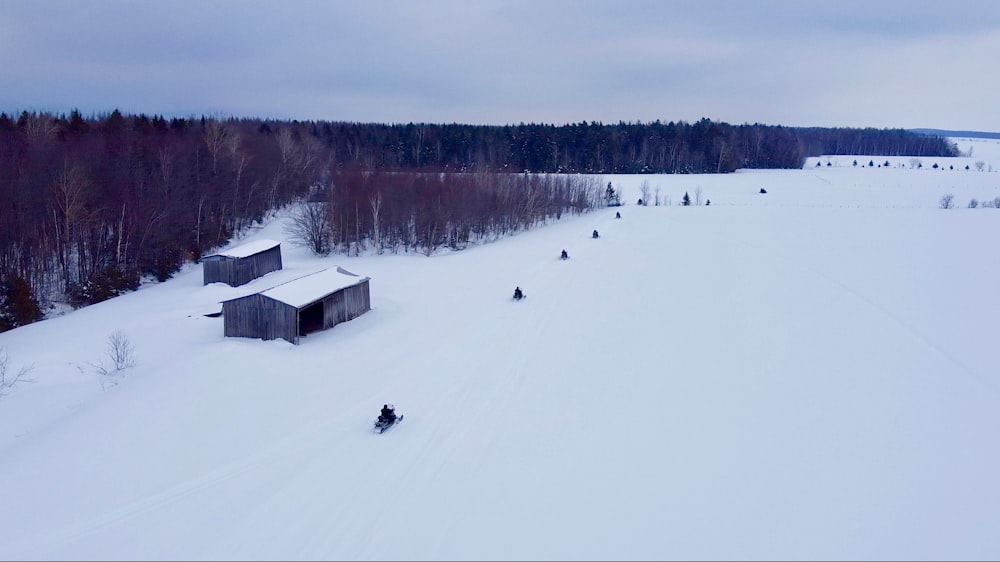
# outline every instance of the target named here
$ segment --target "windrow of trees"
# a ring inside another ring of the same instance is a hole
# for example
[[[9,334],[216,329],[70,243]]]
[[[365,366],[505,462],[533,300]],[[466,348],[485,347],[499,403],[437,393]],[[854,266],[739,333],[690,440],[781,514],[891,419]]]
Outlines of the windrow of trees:
[[[137,287],[142,275],[165,281],[184,264],[223,244],[250,225],[291,202],[306,198],[299,236],[319,252],[432,251],[508,234],[567,212],[582,212],[602,202],[599,182],[571,174],[728,172],[740,167],[763,168],[800,167],[804,156],[841,153],[883,155],[945,156],[956,153],[943,139],[895,130],[855,129],[803,129],[757,125],[733,126],[704,119],[698,122],[495,126],[407,124],[401,125],[202,118],[182,119],[115,112],[86,118],[76,110],[67,115],[32,112],[11,116],[0,113],[0,331],[39,319],[48,302],[65,299],[75,306],[98,302]],[[569,174],[552,177],[524,172]]]
[[[295,241],[322,255],[337,251],[355,255],[363,250],[372,250],[378,253],[419,251],[429,254],[441,247],[461,249],[472,243],[491,240],[561,217],[563,213],[582,213],[604,204],[601,182],[594,176],[497,173],[383,172],[351,168],[334,171],[330,181],[316,186],[305,204],[295,211],[288,234]]]

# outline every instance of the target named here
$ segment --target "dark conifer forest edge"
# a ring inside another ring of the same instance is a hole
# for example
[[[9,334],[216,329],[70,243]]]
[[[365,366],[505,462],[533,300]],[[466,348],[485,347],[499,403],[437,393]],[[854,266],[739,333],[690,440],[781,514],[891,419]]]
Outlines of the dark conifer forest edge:
[[[808,156],[844,154],[879,156],[958,156],[957,149],[941,137],[899,129],[809,128],[724,123],[715,121],[547,125],[388,124],[231,118],[172,118],[115,112],[86,118],[78,111],[58,115],[44,112],[0,113],[0,332],[41,319],[49,303],[63,300],[80,307],[135,289],[143,276],[163,280],[282,208],[298,201],[289,236],[319,253],[402,252],[432,253],[439,248],[459,249],[560,218],[564,213],[583,213],[609,202],[599,174],[728,173],[740,168],[800,168]]]

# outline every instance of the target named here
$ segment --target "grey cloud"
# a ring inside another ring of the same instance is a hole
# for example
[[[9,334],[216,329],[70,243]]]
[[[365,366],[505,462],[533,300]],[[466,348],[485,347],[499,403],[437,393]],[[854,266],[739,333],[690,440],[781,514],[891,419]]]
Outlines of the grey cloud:
[[[0,62],[7,80],[0,92],[0,111],[39,108],[67,111],[74,107],[97,112],[114,108],[163,114],[219,113],[278,118],[491,123],[645,120],[693,120],[705,116],[729,121],[803,125],[923,126],[936,119],[941,127],[1000,129],[1000,118],[991,117],[998,84],[988,71],[1000,42],[1000,5],[991,1],[928,2],[907,0],[820,2],[792,0],[679,2],[650,0],[598,1],[444,0],[420,2],[230,1],[178,3],[100,0],[90,2],[6,0],[0,18]],[[921,70],[948,80],[898,78],[893,72]]]

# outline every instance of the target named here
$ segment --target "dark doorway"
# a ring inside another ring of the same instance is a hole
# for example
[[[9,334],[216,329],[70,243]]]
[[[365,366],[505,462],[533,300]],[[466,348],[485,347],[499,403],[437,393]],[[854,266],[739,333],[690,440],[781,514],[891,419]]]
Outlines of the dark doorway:
[[[306,335],[323,329],[324,309],[323,302],[319,301],[305,308],[300,311],[299,326],[299,335]]]

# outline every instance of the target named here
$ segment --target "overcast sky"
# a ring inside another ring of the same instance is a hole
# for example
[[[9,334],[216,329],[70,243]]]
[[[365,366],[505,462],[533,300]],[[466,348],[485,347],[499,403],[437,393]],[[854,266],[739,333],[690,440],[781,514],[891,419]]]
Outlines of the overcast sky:
[[[0,0],[0,111],[44,110],[65,113],[76,107],[86,115],[120,111],[169,116],[206,115],[311,120],[498,124],[642,121],[695,121],[703,117],[735,124],[764,123],[771,125],[930,128],[1000,131],[1000,2],[993,0],[829,0],[679,1],[587,0],[223,1]]]

